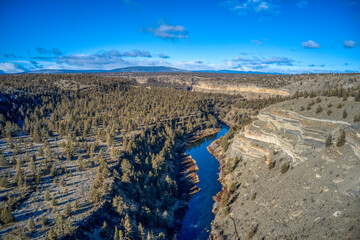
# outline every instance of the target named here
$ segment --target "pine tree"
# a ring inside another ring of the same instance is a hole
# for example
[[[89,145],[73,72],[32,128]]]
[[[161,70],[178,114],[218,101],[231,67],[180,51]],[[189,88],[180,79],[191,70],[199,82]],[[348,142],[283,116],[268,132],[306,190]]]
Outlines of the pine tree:
[[[109,233],[108,225],[107,224],[105,220],[103,223],[102,229],[101,227],[101,232],[100,232],[103,237],[107,237]]]
[[[68,203],[66,203],[64,211],[64,214],[66,217],[70,217],[72,215],[72,211],[71,206],[69,201]]]
[[[60,185],[63,187],[66,187],[66,183],[64,178],[62,178],[61,181]]]
[[[0,187],[5,188],[9,188],[10,186],[10,185],[9,181],[8,181],[6,176],[4,176],[0,178]]]
[[[145,240],[144,239],[145,234],[144,229],[141,223],[141,221],[138,226],[139,237],[141,240]]]
[[[51,227],[49,231],[48,238],[48,240],[56,240],[57,238],[56,234],[53,228]]]
[[[51,195],[50,196],[50,191],[48,188],[45,193],[44,199],[46,200],[44,201],[50,201]]]
[[[17,184],[19,181],[19,179],[23,177],[22,175],[23,175],[22,163],[22,159],[19,157],[17,160],[16,172],[14,180]]]
[[[122,230],[120,228],[119,233],[119,240],[124,240],[124,235]]]
[[[36,128],[33,133],[33,141],[36,143],[40,143],[41,141],[41,134],[38,129],[39,128]]]
[[[165,234],[162,232],[160,233],[159,234],[157,238],[159,240],[165,240],[166,238]]]
[[[76,199],[75,204],[75,208],[78,209],[80,208],[80,204],[78,199]]]
[[[28,230],[30,232],[34,231],[36,228],[35,222],[34,222],[33,218],[29,218],[28,222],[27,223],[26,227]]]
[[[30,160],[29,167],[33,174],[37,173],[36,172],[36,165],[33,158],[30,158]]]
[[[57,202],[56,198],[54,197],[52,197],[51,204],[52,206],[56,207],[58,203]]]
[[[114,239],[115,240],[119,240],[119,232],[117,226],[115,226],[115,231],[113,240]]]
[[[5,224],[11,223],[15,221],[15,219],[12,213],[11,212],[10,208],[7,206],[6,206],[2,209],[1,216],[0,218],[2,223]]]
[[[5,167],[9,165],[8,161],[6,159],[3,155],[0,155],[0,166],[4,166]]]
[[[125,233],[125,238],[128,239],[132,239],[132,235],[133,231],[129,216],[127,215],[129,214],[126,214],[124,223]]]
[[[49,222],[48,218],[44,215],[42,215],[41,218],[41,225],[43,229],[46,225],[48,225]]]
[[[63,218],[63,216],[58,213],[57,212],[54,222],[55,222],[55,226],[57,234],[61,235],[60,236],[64,234],[65,230],[65,222]]]

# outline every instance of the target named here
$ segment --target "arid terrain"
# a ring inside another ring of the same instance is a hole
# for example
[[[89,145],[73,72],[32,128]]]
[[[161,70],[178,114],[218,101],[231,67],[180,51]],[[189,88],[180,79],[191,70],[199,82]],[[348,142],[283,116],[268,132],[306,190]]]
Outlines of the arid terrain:
[[[221,163],[220,180],[224,188],[215,198],[212,236],[217,239],[241,239],[255,237],[261,239],[305,238],[354,239],[359,236],[359,183],[358,178],[360,151],[360,115],[359,92],[360,78],[358,74],[286,75],[219,74],[201,73],[115,73],[111,74],[39,74],[2,76],[1,89],[1,137],[0,142],[1,192],[1,223],[0,236],[5,239],[29,238],[34,239],[110,239],[122,236],[126,239],[159,239],[175,237],[190,196],[200,190],[194,185],[198,182],[196,160],[184,155],[185,143],[218,131],[217,118],[231,127],[228,135],[213,143],[209,149]]]
[[[339,96],[301,97],[275,104],[261,110],[251,123],[236,133],[226,146],[226,150],[220,146],[221,140],[212,144],[210,150],[219,160],[222,165],[220,179],[223,185],[223,191],[217,195],[214,207],[216,215],[212,228],[212,236],[217,239],[359,239],[360,233],[360,219],[359,204],[360,182],[358,177],[360,158],[360,106],[358,94],[356,98]]]

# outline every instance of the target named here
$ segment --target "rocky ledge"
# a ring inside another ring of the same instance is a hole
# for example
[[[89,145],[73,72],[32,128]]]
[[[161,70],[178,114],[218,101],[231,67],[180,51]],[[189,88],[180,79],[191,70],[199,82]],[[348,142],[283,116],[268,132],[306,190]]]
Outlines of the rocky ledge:
[[[360,239],[360,181],[359,176],[360,164],[360,122],[354,122],[354,116],[360,113],[360,104],[351,99],[341,103],[342,99],[322,98],[319,103],[324,109],[331,104],[336,107],[340,103],[344,106],[336,109],[330,114],[313,110],[300,110],[300,106],[306,106],[312,99],[298,99],[274,105],[261,111],[255,120],[234,136],[226,152],[223,152],[216,142],[211,145],[211,151],[219,160],[221,167],[220,180],[224,189],[215,198],[214,211],[216,215],[212,225],[212,237],[218,239]],[[348,112],[350,116],[340,115],[344,110]]]

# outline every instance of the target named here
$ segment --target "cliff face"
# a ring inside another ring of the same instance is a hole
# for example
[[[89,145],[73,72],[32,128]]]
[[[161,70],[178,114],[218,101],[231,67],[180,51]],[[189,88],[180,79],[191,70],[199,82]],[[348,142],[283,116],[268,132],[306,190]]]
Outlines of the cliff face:
[[[241,84],[226,84],[216,85],[209,83],[202,82],[192,86],[192,90],[195,91],[215,93],[232,94],[239,94],[244,96],[248,98],[256,97],[281,96],[289,96],[289,92],[286,90],[281,90],[269,88],[253,86],[249,85]]]
[[[360,239],[360,181],[359,177],[360,163],[360,123],[353,123],[353,117],[360,112],[360,104],[351,100],[347,101],[342,109],[332,109],[333,113],[329,115],[325,113],[315,113],[314,109],[299,111],[300,106],[305,106],[312,99],[298,99],[274,105],[261,111],[256,120],[235,135],[226,152],[222,153],[218,150],[218,157],[222,166],[221,181],[223,185],[223,191],[216,197],[219,201],[214,207],[222,206],[218,209],[212,228],[212,235],[218,239],[248,238],[255,234],[255,239],[317,239]],[[324,108],[331,102],[335,105],[342,99],[330,98],[324,98],[321,103]],[[345,133],[345,144],[336,146],[337,141],[343,129]],[[330,133],[333,137],[331,146],[325,148],[325,143]],[[343,118],[340,113],[345,109],[351,115]],[[216,153],[217,146],[214,142],[213,148]]]

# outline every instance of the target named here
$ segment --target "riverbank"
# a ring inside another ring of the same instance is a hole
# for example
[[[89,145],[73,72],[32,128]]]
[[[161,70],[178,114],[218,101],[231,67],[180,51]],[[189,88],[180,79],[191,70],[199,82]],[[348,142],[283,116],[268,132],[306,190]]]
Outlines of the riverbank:
[[[186,152],[188,162],[193,171],[196,163],[196,172],[197,178],[192,180],[198,181],[195,187],[202,189],[191,196],[185,216],[182,222],[182,226],[177,236],[179,240],[192,239],[208,239],[211,228],[211,222],[215,216],[211,213],[213,202],[212,196],[221,190],[221,185],[217,180],[219,166],[217,160],[208,152],[207,148],[209,144],[221,136],[225,135],[229,129],[223,124],[222,128],[208,129],[197,133],[188,138],[188,144]],[[192,167],[190,163],[194,164]]]
[[[205,137],[216,134],[217,133],[222,129],[220,128],[209,128],[207,129],[203,129],[205,130],[198,131],[187,138],[186,142],[191,143],[197,141]]]
[[[225,174],[224,170],[225,166],[225,162],[224,153],[225,153],[219,144],[219,140],[215,140],[207,147],[208,151],[216,158],[219,164],[219,171],[220,169],[218,181],[222,184],[222,190],[216,194],[213,198],[215,202],[214,203],[212,211],[214,215],[215,214],[216,214],[220,206],[220,202],[223,194],[227,194],[230,192],[229,191],[226,186],[224,176],[225,178]]]

